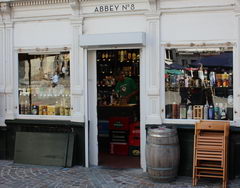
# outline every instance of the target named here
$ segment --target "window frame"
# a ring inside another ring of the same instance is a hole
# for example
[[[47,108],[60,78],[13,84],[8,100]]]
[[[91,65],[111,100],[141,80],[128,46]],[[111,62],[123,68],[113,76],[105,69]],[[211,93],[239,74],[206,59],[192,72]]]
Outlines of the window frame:
[[[41,50],[34,49],[22,50],[20,49],[15,51],[15,59],[14,57],[15,62],[17,62],[14,67],[15,77],[14,75],[15,90],[14,88],[15,98],[15,110],[14,112],[17,119],[30,119],[47,120],[71,120],[72,116],[72,89],[71,91],[72,85],[72,81],[71,83],[72,78],[72,74],[71,65],[70,68],[70,89],[69,87],[70,93],[69,92],[70,102],[70,116],[56,115],[42,115],[24,114],[20,114],[19,111],[20,98],[19,97],[19,58],[18,60],[19,54],[44,55],[57,54],[67,52],[69,53],[70,61],[70,65],[72,62],[72,51],[68,48],[59,48],[57,49],[45,49]]]
[[[240,75],[237,70],[240,70],[240,65],[237,65],[238,60],[240,60],[240,56],[237,55],[237,48],[235,44],[231,43],[231,45],[230,46],[228,42],[224,43],[220,43],[222,44],[216,43],[212,44],[196,45],[183,44],[171,44],[167,43],[167,44],[163,43],[161,47],[161,54],[163,54],[160,59],[161,59],[160,68],[160,75],[161,79],[160,84],[160,96],[162,96],[160,101],[161,115],[162,123],[171,124],[181,124],[190,125],[194,124],[200,120],[194,119],[170,119],[166,118],[166,113],[165,115],[166,110],[165,107],[166,103],[165,88],[165,66],[166,54],[166,50],[173,49],[196,49],[209,48],[211,49],[223,47],[228,47],[232,48],[233,58],[233,72],[232,70],[233,76],[233,120],[230,121],[230,125],[233,126],[240,126],[240,105],[236,105],[240,103],[240,88],[236,88],[240,83]],[[210,120],[213,121],[218,121],[216,120]]]

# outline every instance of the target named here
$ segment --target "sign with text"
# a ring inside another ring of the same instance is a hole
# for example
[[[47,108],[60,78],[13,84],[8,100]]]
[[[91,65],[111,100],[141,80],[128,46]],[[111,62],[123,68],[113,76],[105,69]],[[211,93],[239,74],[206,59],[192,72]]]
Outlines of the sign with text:
[[[96,6],[94,12],[97,13],[101,13],[114,12],[129,11],[134,11],[136,8],[135,4],[131,3],[127,4],[118,4],[104,5]]]

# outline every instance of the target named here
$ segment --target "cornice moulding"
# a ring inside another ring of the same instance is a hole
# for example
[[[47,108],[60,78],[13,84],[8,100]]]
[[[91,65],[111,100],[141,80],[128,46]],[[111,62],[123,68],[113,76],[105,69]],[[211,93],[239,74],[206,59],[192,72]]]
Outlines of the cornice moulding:
[[[54,4],[69,3],[70,0],[20,0],[16,1],[11,1],[10,4],[11,7],[26,6],[37,6],[41,5],[39,6],[43,5]]]
[[[234,11],[236,9],[235,6],[236,5],[231,4],[222,6],[221,5],[217,6],[206,6],[188,7],[172,8],[162,8],[160,9],[161,13],[181,13],[194,12],[198,12],[215,11]]]

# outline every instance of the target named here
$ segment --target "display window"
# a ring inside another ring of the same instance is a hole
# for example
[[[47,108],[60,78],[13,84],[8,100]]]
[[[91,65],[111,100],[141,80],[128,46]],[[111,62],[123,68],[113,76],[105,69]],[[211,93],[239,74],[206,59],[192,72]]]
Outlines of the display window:
[[[19,115],[46,115],[69,116],[71,115],[70,100],[70,52],[60,52],[62,53],[44,54],[32,54],[22,53],[18,54],[19,66],[19,75],[18,87],[19,97]]]
[[[233,52],[232,48],[225,48],[183,49],[172,48],[170,49],[166,49],[165,62],[165,119],[197,119],[220,120],[233,120]]]

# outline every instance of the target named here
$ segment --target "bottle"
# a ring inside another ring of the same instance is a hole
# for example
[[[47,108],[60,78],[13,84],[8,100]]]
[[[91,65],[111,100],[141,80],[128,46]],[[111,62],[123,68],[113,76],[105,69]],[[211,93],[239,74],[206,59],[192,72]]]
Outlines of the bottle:
[[[228,87],[229,83],[228,84],[228,80],[229,74],[228,76],[227,72],[224,72],[223,77],[223,87]]]
[[[214,118],[214,109],[212,105],[210,105],[208,111],[208,119],[213,120]]]
[[[23,114],[29,114],[29,105],[27,99],[26,99],[24,103],[24,111],[25,113]]]
[[[58,101],[59,100],[56,100],[55,105],[55,115],[60,115],[60,105]]]
[[[127,55],[127,62],[131,61],[132,57],[132,54],[130,50]]]
[[[121,50],[120,53],[120,62],[123,62],[124,60],[124,50]]]
[[[60,107],[59,112],[60,110],[60,116],[64,116],[65,114],[65,100],[64,97],[61,101]]]
[[[105,59],[109,60],[107,59],[109,59],[109,55],[107,50],[105,54]]]
[[[206,121],[208,118],[208,110],[209,106],[206,104],[204,107],[204,115],[203,113],[204,117],[203,117]]]
[[[216,120],[220,119],[219,114],[219,107],[217,102],[214,108],[214,119]]]
[[[186,119],[187,117],[186,105],[185,104],[181,104],[180,107],[180,119]]]
[[[229,87],[233,87],[233,76],[231,72],[229,74],[228,81],[228,85]]]
[[[124,61],[127,61],[127,50],[124,50]]]
[[[64,115],[66,116],[70,116],[70,108],[69,103],[66,103],[64,111]]]
[[[223,108],[221,113],[220,116],[221,121],[222,120],[226,120],[226,112],[225,108]]]
[[[210,72],[209,76],[210,82],[210,86],[213,87],[214,86],[216,81],[215,72]]]
[[[24,98],[23,97],[19,98],[22,99],[20,101],[19,110],[19,114],[25,114],[25,107]]]
[[[32,111],[31,109],[32,115],[38,115],[38,106],[34,105],[32,105]]]
[[[177,102],[173,102],[172,107],[172,111],[173,119],[178,119],[179,117],[179,108],[178,110],[179,106],[179,105],[175,103]]]
[[[135,51],[133,51],[132,56],[132,62],[133,62],[137,60],[137,55]]]
[[[102,52],[102,61],[105,61],[105,52]]]
[[[191,104],[188,108],[187,113],[187,119],[192,119],[193,117],[192,111],[192,107]]]

